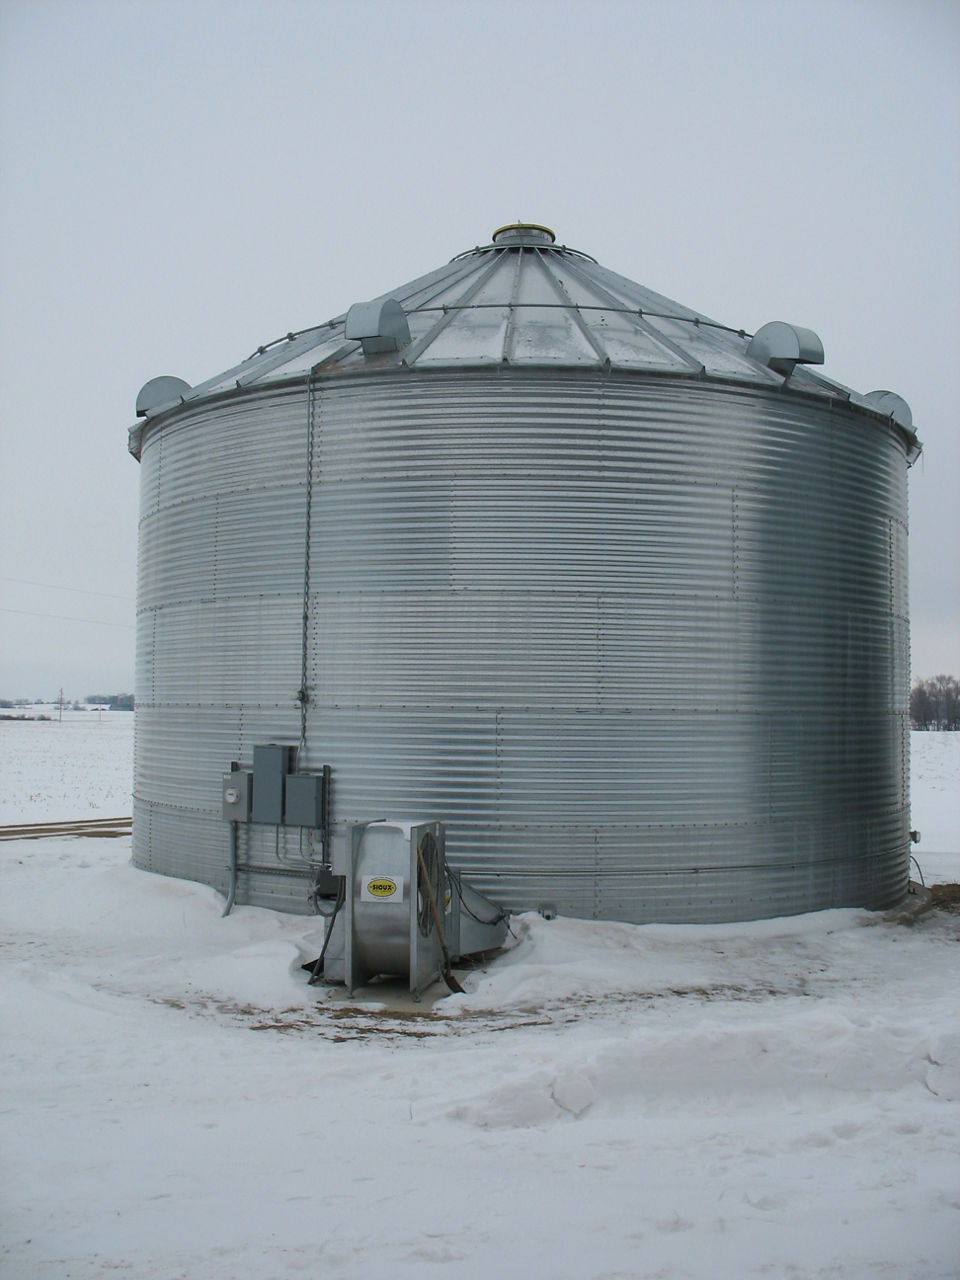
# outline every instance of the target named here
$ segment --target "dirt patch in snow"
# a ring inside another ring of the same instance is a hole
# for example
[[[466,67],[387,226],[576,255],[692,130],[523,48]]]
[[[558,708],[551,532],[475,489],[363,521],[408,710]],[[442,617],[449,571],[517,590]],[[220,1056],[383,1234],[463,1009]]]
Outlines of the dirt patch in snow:
[[[938,909],[960,914],[960,883],[945,883],[930,885],[928,889],[932,906]]]

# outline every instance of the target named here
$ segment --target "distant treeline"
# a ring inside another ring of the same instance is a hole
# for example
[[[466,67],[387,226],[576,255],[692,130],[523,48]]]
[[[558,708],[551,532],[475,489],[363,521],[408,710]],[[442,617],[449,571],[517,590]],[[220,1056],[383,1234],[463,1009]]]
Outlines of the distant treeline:
[[[51,700],[47,698],[22,698],[12,699],[0,698],[0,709],[14,709],[42,705],[51,705],[62,709],[85,710],[90,706],[97,706],[114,710],[133,711],[135,706],[134,695],[129,693],[103,694],[88,695],[82,703],[77,701],[71,702],[62,696]]]
[[[118,694],[98,694],[86,696],[85,703],[108,707],[114,710],[134,710],[135,702],[133,693],[122,693]]]
[[[926,680],[917,680],[910,694],[909,709],[912,728],[918,730],[960,731],[960,685],[954,676],[939,675]]]

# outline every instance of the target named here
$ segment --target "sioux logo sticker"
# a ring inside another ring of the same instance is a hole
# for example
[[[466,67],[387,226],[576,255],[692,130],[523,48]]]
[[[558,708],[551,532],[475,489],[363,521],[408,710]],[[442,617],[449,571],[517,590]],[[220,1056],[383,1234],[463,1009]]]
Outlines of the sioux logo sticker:
[[[396,893],[397,887],[396,883],[390,879],[385,878],[368,881],[367,886],[367,890],[372,896],[383,898],[392,896]]]
[[[402,883],[391,877],[385,876],[366,877],[362,883],[361,899],[367,901],[403,900]]]

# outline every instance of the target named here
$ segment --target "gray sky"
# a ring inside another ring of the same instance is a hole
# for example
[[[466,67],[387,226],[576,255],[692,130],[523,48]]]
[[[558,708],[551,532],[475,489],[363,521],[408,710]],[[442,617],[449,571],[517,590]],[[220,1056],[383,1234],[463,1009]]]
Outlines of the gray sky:
[[[752,331],[776,318],[817,330],[826,350],[825,374],[861,392],[890,388],[909,402],[926,453],[910,472],[913,672],[960,674],[960,7],[956,0],[639,0],[629,3],[318,0],[0,0],[0,407],[0,696],[75,695],[132,688],[139,468],[125,450],[139,386],[159,373],[198,383],[249,355],[260,343],[321,321],[437,266],[516,218],[543,223],[608,267],[726,323]]]

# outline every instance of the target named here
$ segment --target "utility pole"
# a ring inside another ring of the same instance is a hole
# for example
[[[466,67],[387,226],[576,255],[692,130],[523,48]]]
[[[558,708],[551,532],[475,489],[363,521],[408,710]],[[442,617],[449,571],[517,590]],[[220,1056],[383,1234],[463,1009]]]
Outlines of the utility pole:
[[[59,692],[59,723],[62,723],[62,717],[64,701],[64,694],[62,686]]]

